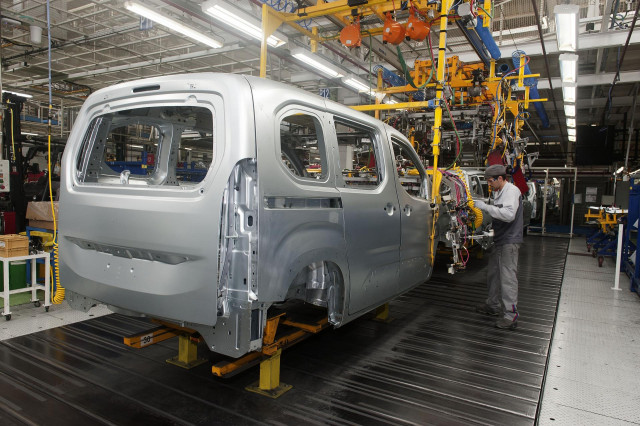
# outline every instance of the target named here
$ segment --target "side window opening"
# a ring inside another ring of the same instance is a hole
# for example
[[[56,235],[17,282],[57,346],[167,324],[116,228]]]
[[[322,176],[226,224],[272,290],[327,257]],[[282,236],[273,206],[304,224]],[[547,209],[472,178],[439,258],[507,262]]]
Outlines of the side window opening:
[[[379,167],[379,163],[376,148],[376,135],[374,130],[344,122],[337,119],[335,123],[340,159],[340,166],[345,184],[349,187],[364,189],[372,189],[377,187],[382,181],[383,168]]]
[[[395,167],[400,183],[404,190],[410,195],[414,197],[423,198],[427,198],[427,178],[422,168],[418,167],[419,160],[414,152],[395,138],[392,138],[392,144],[394,153]]]
[[[213,160],[214,144],[213,113],[208,108],[188,106],[163,106],[131,109],[105,114],[93,119],[86,132],[76,164],[77,177],[83,183],[161,186],[194,186],[203,180]]]
[[[284,117],[280,123],[280,137],[281,159],[286,168],[290,173],[299,178],[320,180],[325,178],[327,174],[326,152],[322,128],[318,119],[310,114],[302,113],[294,113]]]
[[[478,179],[476,176],[472,176],[470,180],[470,189],[472,196],[476,197],[483,198],[482,188]]]

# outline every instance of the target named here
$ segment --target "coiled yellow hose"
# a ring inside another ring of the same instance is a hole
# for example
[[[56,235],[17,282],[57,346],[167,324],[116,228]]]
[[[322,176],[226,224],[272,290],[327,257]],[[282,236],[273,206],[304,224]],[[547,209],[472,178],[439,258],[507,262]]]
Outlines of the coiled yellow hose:
[[[470,191],[463,173],[461,169],[457,166],[453,166],[452,170],[460,179],[464,185],[467,196],[468,204],[469,208],[474,212],[475,216],[474,227],[479,228],[482,224],[483,220],[483,216],[482,211],[474,206],[474,202]]]
[[[52,291],[52,303],[59,304],[63,302],[65,298],[65,289],[60,285],[59,266],[59,258],[57,232],[57,220],[55,212],[55,208],[53,199],[52,182],[52,178],[53,170],[51,160],[51,115],[52,105],[49,103],[48,136],[48,167],[49,191],[54,230],[53,243],[55,286],[55,292]]]

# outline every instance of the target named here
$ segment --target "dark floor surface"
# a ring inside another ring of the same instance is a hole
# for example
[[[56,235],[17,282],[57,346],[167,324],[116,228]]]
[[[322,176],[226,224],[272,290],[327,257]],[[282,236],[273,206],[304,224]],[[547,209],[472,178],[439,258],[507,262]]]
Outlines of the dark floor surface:
[[[494,329],[494,319],[474,313],[474,306],[485,299],[486,260],[472,259],[468,271],[450,276],[444,267],[436,269],[432,280],[391,302],[392,323],[379,323],[364,317],[339,329],[329,329],[282,352],[282,381],[295,387],[276,401],[247,391],[243,388],[258,379],[258,366],[226,380],[213,377],[207,364],[188,371],[164,362],[176,353],[176,338],[141,350],[124,347],[121,337],[148,327],[148,323],[115,314],[0,342],[0,418],[3,426],[22,424],[52,425],[107,424],[125,425],[202,424],[397,424],[533,424],[541,392],[569,239],[528,236],[520,252],[520,319],[517,331]]]

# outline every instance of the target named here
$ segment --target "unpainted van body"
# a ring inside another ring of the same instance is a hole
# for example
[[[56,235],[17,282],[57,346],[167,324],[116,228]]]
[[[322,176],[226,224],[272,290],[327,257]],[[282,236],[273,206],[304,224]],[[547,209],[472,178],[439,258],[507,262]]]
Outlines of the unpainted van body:
[[[268,80],[236,75],[204,73],[169,76],[121,84],[95,92],[85,101],[72,130],[63,159],[60,204],[60,275],[70,305],[84,311],[101,302],[120,312],[163,319],[199,331],[212,351],[235,357],[260,348],[269,307],[292,298],[327,308],[329,323],[339,327],[431,277],[429,233],[434,216],[429,200],[430,184],[425,170],[406,138],[396,130],[367,115],[309,93]],[[409,185],[401,181],[396,164],[397,153],[411,160],[419,172]]]

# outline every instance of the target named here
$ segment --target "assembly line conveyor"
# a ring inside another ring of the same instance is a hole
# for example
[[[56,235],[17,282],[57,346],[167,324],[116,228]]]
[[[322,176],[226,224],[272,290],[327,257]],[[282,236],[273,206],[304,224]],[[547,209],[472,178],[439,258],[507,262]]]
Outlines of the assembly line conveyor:
[[[520,322],[515,332],[493,328],[494,319],[474,313],[474,306],[484,300],[486,260],[472,262],[465,274],[448,275],[445,267],[437,267],[431,280],[391,302],[392,322],[382,323],[363,317],[342,328],[326,330],[282,352],[282,380],[294,387],[276,401],[243,389],[257,378],[258,366],[227,379],[214,377],[207,363],[186,371],[164,361],[176,353],[176,338],[139,350],[124,345],[122,337],[149,328],[149,322],[114,314],[0,342],[0,376],[4,390],[0,404],[0,416],[7,425],[29,423],[53,425],[60,424],[235,424],[272,423],[285,424],[385,424],[432,423],[534,424],[541,395],[569,240],[528,236],[520,252]]]

